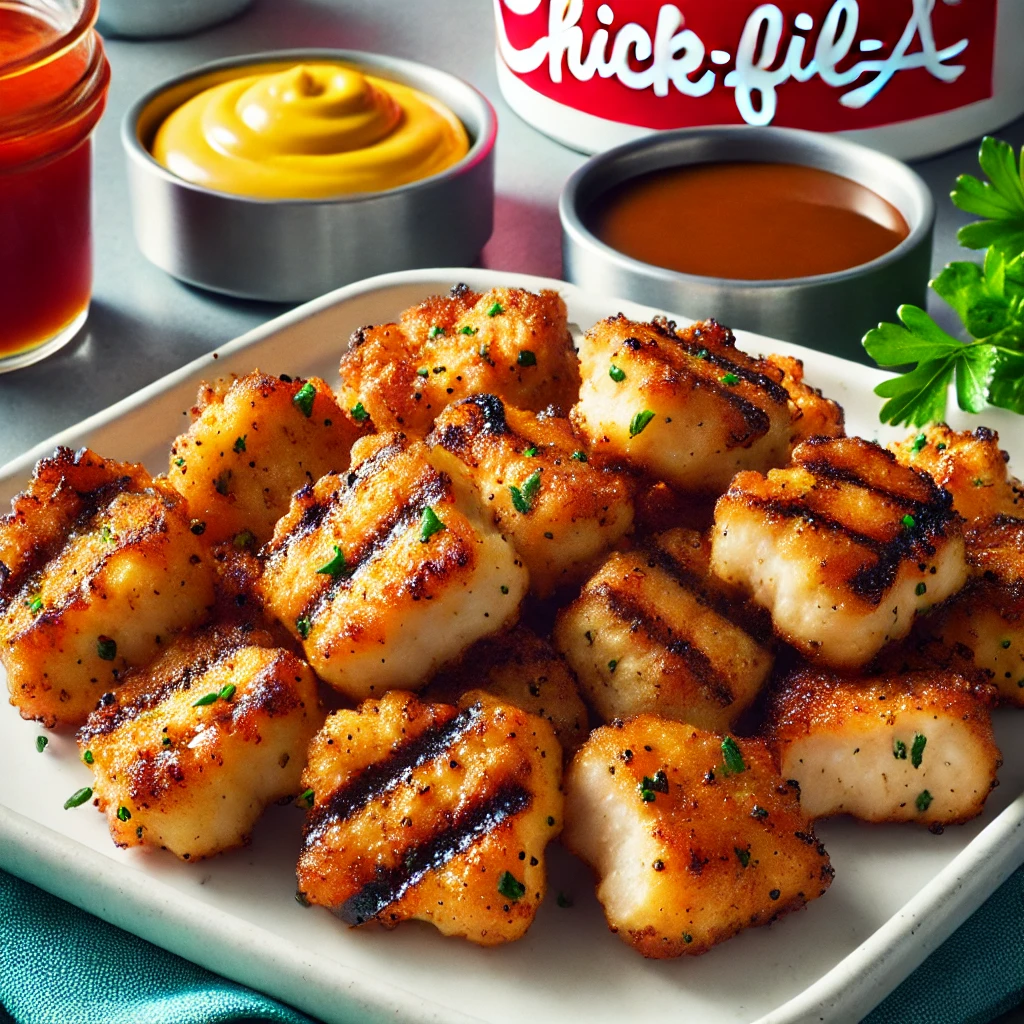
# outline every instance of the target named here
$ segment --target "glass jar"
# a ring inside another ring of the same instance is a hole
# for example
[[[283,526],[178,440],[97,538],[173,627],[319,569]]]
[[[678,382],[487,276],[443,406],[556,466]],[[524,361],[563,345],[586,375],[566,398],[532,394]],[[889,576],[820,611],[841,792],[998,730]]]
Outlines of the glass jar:
[[[98,0],[0,0],[0,373],[27,365],[57,350],[75,336],[86,319],[91,294],[92,274],[90,199],[91,185],[91,133],[104,109],[110,73],[100,39],[93,28],[98,12]]]

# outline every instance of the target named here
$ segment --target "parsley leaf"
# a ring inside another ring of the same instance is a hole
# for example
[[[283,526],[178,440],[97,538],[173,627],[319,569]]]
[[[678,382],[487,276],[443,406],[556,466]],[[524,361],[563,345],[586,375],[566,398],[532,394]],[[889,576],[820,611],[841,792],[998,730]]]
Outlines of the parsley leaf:
[[[1010,144],[991,137],[985,137],[982,142],[979,157],[979,165],[989,181],[983,182],[971,175],[960,175],[951,196],[954,204],[963,211],[981,216],[986,219],[961,228],[958,234],[959,244],[972,249],[983,249],[991,246],[1013,255],[1024,252],[1024,150],[1018,163]]]
[[[541,483],[541,470],[537,469],[529,475],[520,487],[510,486],[509,489],[515,510],[521,514],[526,514],[531,511],[536,497],[539,492]]]
[[[420,537],[421,542],[426,543],[433,535],[446,529],[445,525],[430,506],[426,506],[422,515]]]
[[[331,576],[332,580],[338,579],[351,574],[352,568],[348,566],[342,549],[337,545],[333,545],[334,555],[329,561],[316,570],[316,574],[322,574]]]

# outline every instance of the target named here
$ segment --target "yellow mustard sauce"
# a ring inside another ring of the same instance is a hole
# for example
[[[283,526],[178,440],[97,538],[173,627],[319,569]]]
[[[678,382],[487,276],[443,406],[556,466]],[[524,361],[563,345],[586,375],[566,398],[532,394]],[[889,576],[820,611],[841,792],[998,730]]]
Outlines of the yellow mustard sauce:
[[[264,199],[315,199],[387,190],[439,173],[464,158],[470,146],[466,130],[454,113],[433,97],[395,82],[372,77],[340,64],[307,64],[283,70],[261,70],[207,88],[175,109],[159,128],[152,148],[155,159],[178,177],[213,190]]]

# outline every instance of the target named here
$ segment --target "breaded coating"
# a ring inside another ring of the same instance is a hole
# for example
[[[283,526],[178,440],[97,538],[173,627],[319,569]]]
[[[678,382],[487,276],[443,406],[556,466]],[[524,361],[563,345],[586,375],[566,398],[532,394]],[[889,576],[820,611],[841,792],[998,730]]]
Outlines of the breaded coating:
[[[513,407],[538,412],[549,409],[565,416],[578,397],[580,380],[577,357],[568,328],[565,303],[557,292],[546,290],[536,294],[520,289],[496,288],[480,295],[459,284],[446,297],[435,296],[405,311],[398,322],[357,329],[340,365],[342,403],[350,408],[360,401],[379,430],[398,430],[421,437],[448,403],[478,392],[496,394]]]
[[[392,691],[379,700],[367,700],[357,710],[333,712],[312,744],[301,784],[314,794],[305,826],[297,873],[299,900],[328,907],[351,927],[374,921],[389,929],[408,919],[427,921],[443,933],[488,946],[519,939],[528,928],[545,893],[544,847],[562,829],[561,752],[548,722],[480,692],[467,694],[460,707],[422,702],[407,692]]]
[[[620,314],[596,324],[581,341],[580,357],[583,380],[579,402],[572,412],[573,423],[597,453],[617,458],[683,491],[721,494],[737,471],[783,465],[789,452],[791,413],[788,394],[779,381],[782,375],[777,368],[737,350],[733,334],[712,320],[682,328],[660,317],[647,324],[630,321]]]
[[[397,687],[420,688],[441,665],[455,658],[478,639],[514,622],[529,578],[510,545],[481,510],[474,494],[465,493],[431,463],[426,446],[395,433],[365,437],[353,447],[353,467],[347,476],[329,475],[298,492],[265,551],[265,570],[259,585],[267,609],[302,643],[307,658],[321,679],[354,700]]]
[[[894,456],[874,443],[858,438],[831,439],[815,438],[796,447],[790,466],[764,475],[753,472],[739,474],[717,504],[712,544],[712,570],[725,581],[744,587],[758,604],[770,611],[776,633],[811,659],[836,667],[851,669],[864,665],[888,642],[908,635],[916,614],[956,593],[967,579],[962,524],[949,495],[924,474],[899,466]]]
[[[906,440],[888,445],[901,464],[928,474],[941,487],[951,493],[955,510],[970,524],[991,519],[1000,514],[1024,518],[1024,493],[1019,482],[1008,471],[1008,453],[999,448],[999,435],[983,425],[974,431],[955,432],[944,424],[938,424],[911,435]]]
[[[506,633],[481,640],[468,650],[459,661],[442,669],[422,693],[423,699],[455,704],[468,690],[481,689],[530,713],[548,720],[564,752],[569,756],[583,744],[589,732],[588,712],[579,693],[577,681],[570,667],[552,646],[527,627],[520,625]]]
[[[976,576],[957,596],[921,622],[919,633],[950,648],[966,651],[974,667],[981,670],[997,689],[1001,702],[1024,707],[1024,519],[997,515],[992,519],[969,531],[966,536],[968,562]]]
[[[801,807],[812,818],[846,814],[869,821],[912,821],[931,826],[964,822],[980,813],[1002,762],[993,737],[989,708],[992,696],[989,686],[977,687],[956,674],[937,671],[845,680],[829,673],[806,670],[787,679],[771,697],[766,728],[784,777],[799,782]]]
[[[815,436],[832,437],[845,437],[845,412],[838,403],[823,396],[821,391],[804,383],[804,368],[802,360],[779,354],[769,354],[764,361],[782,372],[781,384],[790,396],[791,432],[790,444],[794,445]]]
[[[210,543],[237,538],[241,544],[250,534],[258,545],[270,540],[276,521],[286,514],[293,492],[329,473],[343,473],[349,466],[351,445],[366,429],[341,409],[328,385],[319,378],[271,377],[257,370],[245,376],[201,386],[190,428],[172,443],[168,479],[187,500],[193,518],[205,524],[205,536]]]
[[[509,538],[530,573],[531,592],[546,597],[557,588],[581,582],[597,560],[629,530],[633,523],[632,485],[622,474],[590,464],[567,419],[539,416],[507,406],[495,395],[476,395],[452,404],[439,416],[427,441],[436,466],[472,486],[504,535]]]
[[[93,789],[98,807],[106,813],[112,838],[118,847],[143,846],[165,848],[184,860],[201,859],[246,843],[253,826],[269,803],[297,795],[308,744],[322,722],[314,674],[298,656],[274,646],[269,633],[221,626],[180,638],[148,668],[131,673],[118,691],[107,695],[78,734],[79,748],[95,775]]]
[[[52,456],[39,461],[27,489],[13,499],[11,512],[0,520],[0,658],[6,669],[11,701],[25,717],[51,726],[80,726],[104,692],[117,686],[128,669],[147,663],[176,630],[194,626],[210,613],[214,598],[214,577],[210,557],[190,528],[184,500],[163,480],[153,480],[141,465],[106,460],[87,449],[58,448]]]
[[[585,586],[579,598],[558,614],[553,640],[576,673],[585,696],[604,721],[649,712],[709,729],[727,730],[754,700],[772,668],[773,655],[750,635],[742,610],[709,575],[707,547],[698,533],[680,528],[655,538],[646,548],[612,554]]]
[[[734,740],[648,714],[596,730],[570,765],[566,778],[566,823],[562,842],[594,868],[598,881],[597,894],[611,929],[646,957],[659,958],[701,954],[745,928],[768,923],[818,897],[829,888],[833,874],[828,856],[800,805],[797,787],[784,782],[762,740]]]

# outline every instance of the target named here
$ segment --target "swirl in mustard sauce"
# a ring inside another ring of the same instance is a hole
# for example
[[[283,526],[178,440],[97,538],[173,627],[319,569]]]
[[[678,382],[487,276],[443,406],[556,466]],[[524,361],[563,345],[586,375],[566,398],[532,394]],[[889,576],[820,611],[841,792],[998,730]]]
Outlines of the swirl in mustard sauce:
[[[152,148],[155,159],[178,177],[213,190],[263,199],[325,198],[391,189],[438,173],[460,161],[470,149],[466,130],[454,113],[434,98],[399,83],[368,76],[352,68],[333,64],[307,64],[286,69],[257,71],[205,89],[174,110],[159,128]]]

